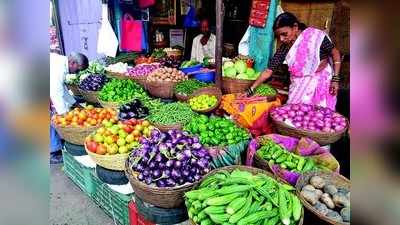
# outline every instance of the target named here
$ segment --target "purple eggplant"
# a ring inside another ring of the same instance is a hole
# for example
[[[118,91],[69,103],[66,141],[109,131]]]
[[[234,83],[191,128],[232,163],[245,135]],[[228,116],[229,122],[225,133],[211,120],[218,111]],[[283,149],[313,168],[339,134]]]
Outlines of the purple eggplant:
[[[183,152],[183,153],[186,159],[187,158],[191,158],[192,156],[192,152],[190,150],[186,150],[184,151]]]
[[[164,179],[161,179],[156,181],[156,186],[159,187],[165,187],[166,186],[165,181]]]
[[[165,163],[161,162],[158,164],[158,168],[162,170],[166,168]]]
[[[183,170],[182,173],[182,175],[186,177],[190,175],[190,171],[188,170]]]
[[[150,175],[150,170],[147,168],[143,170],[142,174],[146,177]]]
[[[166,167],[170,168],[173,167],[174,163],[175,160],[168,160],[166,163]]]
[[[151,177],[145,177],[145,182],[148,186],[149,185],[153,182],[152,181]]]
[[[183,178],[179,178],[177,181],[178,186],[179,185],[183,185],[185,183],[185,179]]]
[[[197,142],[193,144],[192,143],[192,148],[196,150],[200,150],[202,147],[203,146],[199,143]]]
[[[201,168],[203,168],[203,169],[208,167],[209,163],[208,160],[207,160],[203,158],[204,159],[201,159],[197,161],[197,165]]]
[[[137,177],[139,181],[143,181],[144,179],[144,175],[141,173],[139,173],[138,177]]]
[[[153,170],[152,174],[152,178],[155,179],[156,179],[160,178],[162,174],[159,169],[155,169],[157,170]]]
[[[181,161],[175,161],[174,164],[174,168],[177,169],[181,168],[182,164]]]
[[[171,172],[171,176],[176,179],[179,179],[177,178],[181,177],[181,172],[180,174],[179,170],[173,169]]]
[[[148,166],[150,169],[154,169],[156,167],[156,163],[153,161],[149,163]]]
[[[168,178],[165,183],[166,183],[166,186],[171,187],[177,186],[176,185],[176,184],[175,180],[174,180],[170,178]]]

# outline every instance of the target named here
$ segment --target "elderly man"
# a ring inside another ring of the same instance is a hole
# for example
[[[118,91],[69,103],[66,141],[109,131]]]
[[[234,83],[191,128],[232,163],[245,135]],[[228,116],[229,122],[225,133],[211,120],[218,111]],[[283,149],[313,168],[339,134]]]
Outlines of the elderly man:
[[[86,56],[80,53],[73,52],[68,57],[54,53],[50,53],[50,84],[51,114],[52,115],[55,113],[59,114],[63,114],[69,111],[72,106],[77,102],[72,95],[70,95],[64,83],[65,77],[68,73],[79,73],[79,71],[84,70],[88,67],[89,64]],[[62,145],[61,140],[53,126],[50,126],[50,163],[53,164],[62,162],[62,156],[61,151]]]
[[[204,57],[213,58],[215,57],[215,49],[216,37],[215,35],[211,33],[209,26],[209,20],[206,18],[202,18],[200,24],[200,28],[201,34],[197,35],[193,40],[191,54],[191,60],[195,60],[199,62],[203,62]]]

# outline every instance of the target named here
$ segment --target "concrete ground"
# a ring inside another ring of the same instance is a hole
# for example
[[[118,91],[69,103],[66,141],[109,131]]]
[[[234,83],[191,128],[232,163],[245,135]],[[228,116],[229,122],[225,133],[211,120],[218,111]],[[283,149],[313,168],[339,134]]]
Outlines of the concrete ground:
[[[52,225],[114,225],[113,220],[107,215],[86,195],[66,176],[62,170],[62,164],[50,165],[50,201],[49,224]]]

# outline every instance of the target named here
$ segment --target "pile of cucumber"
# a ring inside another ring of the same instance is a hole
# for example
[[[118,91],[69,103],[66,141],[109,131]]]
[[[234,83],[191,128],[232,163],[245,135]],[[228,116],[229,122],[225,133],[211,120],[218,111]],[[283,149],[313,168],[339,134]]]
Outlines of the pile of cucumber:
[[[278,164],[279,166],[292,172],[296,172],[301,173],[311,170],[313,170],[317,168],[315,161],[311,158],[297,155],[293,153],[288,151],[278,144],[269,139],[263,142],[261,147],[258,149],[256,154],[261,158],[267,161],[271,165]],[[321,167],[317,169],[322,169]]]
[[[289,185],[279,183],[273,178],[261,173],[254,175],[247,171],[236,169],[230,173],[223,170],[204,179],[196,190],[185,193],[185,203],[187,207],[189,218],[198,225],[225,224],[235,224],[239,225],[262,224],[272,225],[281,224],[287,225],[292,224],[297,224],[301,217],[303,208],[299,199],[293,192],[294,188]]]

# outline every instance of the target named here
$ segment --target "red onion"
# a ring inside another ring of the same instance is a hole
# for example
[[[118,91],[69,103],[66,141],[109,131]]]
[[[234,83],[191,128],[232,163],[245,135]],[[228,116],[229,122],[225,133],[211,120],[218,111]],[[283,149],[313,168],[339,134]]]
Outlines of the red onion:
[[[299,116],[303,116],[306,114],[302,111],[296,111],[296,115]]]
[[[336,126],[334,129],[337,131],[340,131],[344,129],[345,127],[338,125],[340,126]]]
[[[293,117],[292,118],[296,116],[296,115],[295,111],[289,111],[288,113],[289,117]]]
[[[302,127],[302,123],[300,122],[295,122],[294,125],[297,129],[298,128]]]
[[[313,122],[315,122],[319,119],[316,117],[312,117],[311,120]]]
[[[290,116],[286,113],[282,114],[281,115],[284,119],[288,119],[289,117]]]
[[[321,130],[324,132],[331,132],[331,128],[329,127],[325,127]]]
[[[290,105],[286,105],[280,108],[283,110],[288,111],[291,109]]]
[[[316,123],[315,123],[317,127],[324,127],[324,122],[320,120],[317,120]]]
[[[295,121],[299,121],[299,122],[303,121],[303,117],[299,116],[295,116],[293,120]]]
[[[309,122],[308,125],[310,127],[315,127],[315,123],[313,122]]]
[[[277,116],[274,118],[276,121],[280,121],[280,122],[284,121],[284,118],[281,116]]]
[[[306,115],[303,117],[304,122],[305,121],[309,121],[311,119],[310,116]]]
[[[340,126],[345,127],[347,126],[347,123],[345,122],[340,122]]]
[[[300,106],[296,104],[293,104],[291,107],[292,110],[294,111],[298,111],[300,108]]]
[[[301,105],[300,108],[301,111],[306,112],[310,111],[308,106],[305,105]]]
[[[324,115],[320,112],[319,112],[315,114],[316,117],[320,119],[324,118]]]

